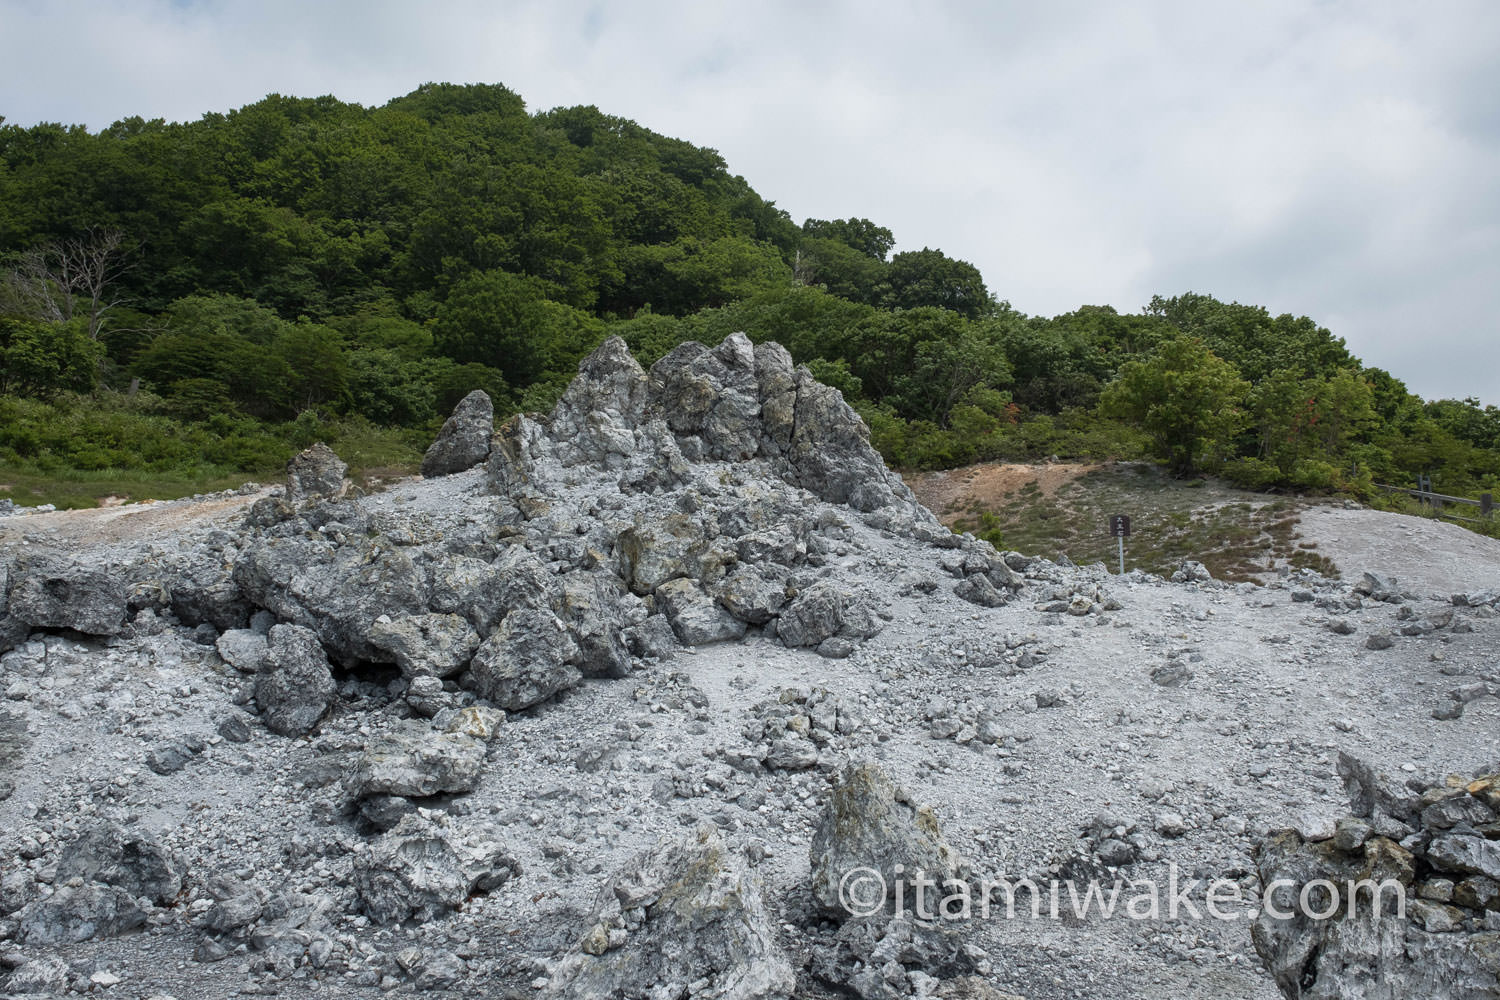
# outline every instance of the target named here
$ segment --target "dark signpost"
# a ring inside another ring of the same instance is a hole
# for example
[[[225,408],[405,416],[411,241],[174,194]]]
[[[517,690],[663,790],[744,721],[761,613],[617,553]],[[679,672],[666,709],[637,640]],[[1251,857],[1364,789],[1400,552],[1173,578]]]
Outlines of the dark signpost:
[[[1131,534],[1131,518],[1127,515],[1110,515],[1109,520],[1110,535],[1118,540],[1119,566],[1119,574],[1124,575],[1124,539]]]

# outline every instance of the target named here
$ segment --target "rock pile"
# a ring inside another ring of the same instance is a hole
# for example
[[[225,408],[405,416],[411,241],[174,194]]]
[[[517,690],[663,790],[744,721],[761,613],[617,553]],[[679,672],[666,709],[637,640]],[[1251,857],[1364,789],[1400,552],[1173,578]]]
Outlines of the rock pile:
[[[1500,995],[1500,773],[1471,779],[1454,776],[1437,785],[1401,778],[1344,754],[1339,767],[1350,795],[1352,814],[1339,821],[1328,840],[1311,841],[1288,829],[1260,843],[1256,862],[1268,898],[1252,929],[1255,945],[1285,997],[1307,1000],[1394,1000],[1418,996],[1440,1000]],[[1374,888],[1349,889],[1367,880]]]

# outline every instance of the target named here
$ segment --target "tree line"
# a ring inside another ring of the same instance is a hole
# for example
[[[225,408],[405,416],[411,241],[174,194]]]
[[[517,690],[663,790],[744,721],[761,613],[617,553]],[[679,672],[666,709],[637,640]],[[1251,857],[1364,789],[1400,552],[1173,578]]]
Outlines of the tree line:
[[[781,342],[860,409],[880,450],[898,467],[943,467],[989,458],[1155,456],[1183,475],[1206,469],[1251,487],[1365,491],[1372,481],[1408,481],[1423,471],[1448,492],[1494,487],[1500,474],[1500,412],[1475,400],[1423,402],[1390,373],[1366,367],[1315,321],[1193,293],[1155,298],[1135,315],[1090,305],[1054,318],[1023,315],[993,293],[975,266],[931,248],[894,253],[895,234],[867,218],[795,221],[730,171],[718,153],[586,106],[529,113],[520,97],[502,86],[430,84],[379,107],[274,95],[247,107],[182,124],[129,118],[100,131],[49,123],[0,129],[0,464],[95,468],[196,461],[252,472],[275,466],[276,429],[341,419],[415,438],[429,433],[469,389],[486,388],[500,411],[547,408],[584,355],[608,335],[621,334],[647,364],[686,338],[712,343],[736,329]],[[194,441],[189,449],[152,445],[152,434]]]

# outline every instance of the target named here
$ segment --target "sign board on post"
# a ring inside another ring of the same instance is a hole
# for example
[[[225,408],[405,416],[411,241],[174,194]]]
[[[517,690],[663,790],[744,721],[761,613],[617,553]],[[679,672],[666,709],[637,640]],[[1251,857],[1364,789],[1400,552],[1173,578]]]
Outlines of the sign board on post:
[[[1119,574],[1123,576],[1124,572],[1124,539],[1131,534],[1131,518],[1127,515],[1110,515],[1109,520],[1109,526],[1110,534],[1118,540]]]

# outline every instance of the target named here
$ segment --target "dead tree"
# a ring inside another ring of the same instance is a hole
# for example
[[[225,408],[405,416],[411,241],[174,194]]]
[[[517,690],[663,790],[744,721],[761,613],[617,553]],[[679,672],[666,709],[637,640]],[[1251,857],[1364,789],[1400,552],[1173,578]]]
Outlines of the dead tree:
[[[82,316],[87,317],[87,332],[91,340],[97,340],[102,334],[110,311],[127,301],[119,292],[118,281],[133,268],[130,251],[120,231],[93,226],[77,238],[54,241],[20,254],[4,277],[5,291],[14,310],[41,320],[61,323]]]

